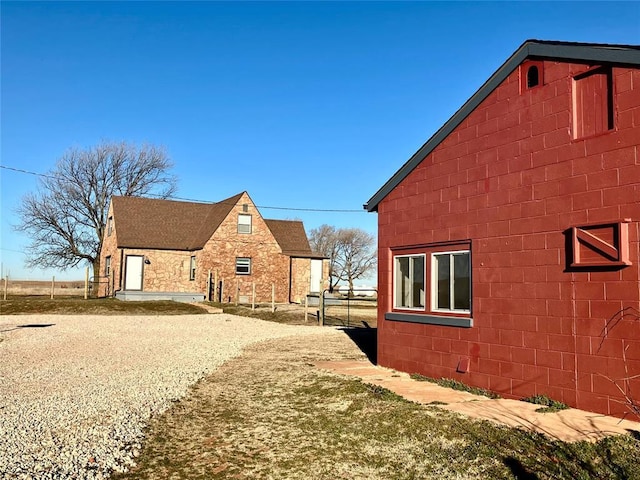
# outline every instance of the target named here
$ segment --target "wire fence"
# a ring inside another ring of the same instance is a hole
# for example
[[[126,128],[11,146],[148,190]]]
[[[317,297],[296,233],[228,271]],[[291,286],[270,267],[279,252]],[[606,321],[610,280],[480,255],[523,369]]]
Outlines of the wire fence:
[[[307,296],[308,306],[312,313],[315,311],[320,324],[328,326],[360,327],[371,328],[377,327],[377,293],[376,289],[370,288],[363,288],[359,289],[354,289],[350,292],[346,294],[334,293],[324,290],[321,295],[316,294]]]

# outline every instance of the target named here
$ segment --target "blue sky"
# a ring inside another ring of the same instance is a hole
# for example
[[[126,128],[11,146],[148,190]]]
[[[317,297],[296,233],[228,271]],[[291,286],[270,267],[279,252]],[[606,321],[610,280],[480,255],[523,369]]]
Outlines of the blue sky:
[[[302,219],[308,231],[324,223],[342,227],[357,226],[375,234],[377,217],[361,209],[364,202],[445,122],[526,39],[640,44],[640,2],[211,2],[1,2],[1,165],[44,173],[53,168],[57,159],[70,147],[88,147],[107,140],[164,145],[172,158],[179,181],[178,196],[213,202],[247,190],[266,218]],[[30,239],[12,230],[18,219],[14,213],[22,195],[37,189],[37,177],[0,168],[1,204],[0,256],[3,272],[14,278],[84,278],[79,269],[63,272],[25,269],[23,252]],[[265,207],[357,210],[347,213],[273,209]]]

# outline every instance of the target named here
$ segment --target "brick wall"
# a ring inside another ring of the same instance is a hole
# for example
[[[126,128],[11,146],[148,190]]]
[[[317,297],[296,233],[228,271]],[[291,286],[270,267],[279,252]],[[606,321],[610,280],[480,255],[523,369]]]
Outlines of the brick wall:
[[[114,228],[111,232],[105,230],[102,247],[100,254],[100,279],[100,283],[97,294],[101,297],[113,295],[114,285],[118,285],[119,281],[120,261],[120,255],[117,246],[117,233]],[[111,272],[108,278],[105,275],[106,256],[111,256],[111,264],[110,268]],[[113,214],[111,204],[107,218],[111,218]]]
[[[620,393],[610,380],[640,374],[640,319],[618,313],[639,311],[640,165],[640,70],[613,68],[614,106],[614,131],[578,140],[573,139],[572,77],[589,69],[584,65],[543,61],[544,85],[521,93],[519,70],[514,71],[410,174],[378,206],[379,236],[379,281],[378,358],[381,365],[437,377],[450,377],[515,398],[541,393],[579,408],[620,416],[625,410]],[[384,321],[384,313],[392,310],[392,247],[471,239],[474,327],[462,328]],[[598,222],[613,222],[629,218],[629,254],[632,266],[610,270],[567,271],[566,228]],[[459,361],[466,356],[471,360],[468,374],[455,372]],[[633,387],[640,393],[640,378]],[[621,355],[626,347],[626,367]]]

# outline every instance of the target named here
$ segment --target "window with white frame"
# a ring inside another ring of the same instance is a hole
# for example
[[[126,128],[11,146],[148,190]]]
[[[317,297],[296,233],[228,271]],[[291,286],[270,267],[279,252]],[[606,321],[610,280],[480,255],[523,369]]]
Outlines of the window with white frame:
[[[108,277],[109,275],[110,277],[111,269],[111,256],[107,256],[105,259],[104,275]]]
[[[453,251],[432,253],[431,278],[431,309],[438,312],[469,313],[471,304],[471,268],[469,251]]]
[[[238,233],[247,234],[252,233],[252,216],[247,214],[238,214]]]
[[[107,235],[109,236],[112,234],[113,230],[113,218],[111,215],[108,219],[107,226]]]
[[[191,256],[190,259],[189,279],[191,280],[195,280],[196,272],[196,256]]]
[[[408,255],[396,256],[394,261],[395,265],[394,270],[394,305],[396,308],[424,310],[425,306],[425,255],[420,254],[418,255]]]
[[[236,260],[236,274],[241,275],[251,275],[251,258],[243,257],[237,257]]]

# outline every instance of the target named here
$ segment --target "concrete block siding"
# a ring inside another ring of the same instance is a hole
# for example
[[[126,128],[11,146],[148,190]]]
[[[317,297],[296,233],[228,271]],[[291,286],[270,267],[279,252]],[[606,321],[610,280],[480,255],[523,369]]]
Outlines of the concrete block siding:
[[[454,378],[514,398],[543,394],[582,409],[617,415],[625,413],[624,399],[612,381],[640,373],[640,212],[640,69],[612,67],[614,129],[578,140],[573,133],[572,84],[574,77],[593,67],[587,64],[543,60],[544,85],[522,91],[522,67],[515,70],[377,205],[379,224],[379,280],[378,357],[380,365],[430,376]],[[463,240],[471,241],[473,328],[459,328],[384,320],[384,314],[393,310],[392,248]],[[567,269],[567,229],[573,226],[626,220],[628,224],[630,266],[610,269]],[[470,359],[468,374],[455,371],[464,356]],[[635,391],[640,392],[640,378],[632,381]]]

